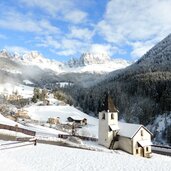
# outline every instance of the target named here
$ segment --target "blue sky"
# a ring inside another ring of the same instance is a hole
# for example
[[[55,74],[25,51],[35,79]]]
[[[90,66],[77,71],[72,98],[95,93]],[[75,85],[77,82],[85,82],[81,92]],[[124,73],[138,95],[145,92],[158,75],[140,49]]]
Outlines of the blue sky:
[[[100,53],[107,53],[114,58],[123,58],[131,61],[139,58],[148,50],[158,42],[171,33],[171,0],[122,0],[43,0],[0,0],[0,49],[6,49],[12,52],[24,53],[35,50],[39,52],[48,58],[60,61],[64,61],[68,60],[72,57],[78,57],[83,53],[87,52]]]

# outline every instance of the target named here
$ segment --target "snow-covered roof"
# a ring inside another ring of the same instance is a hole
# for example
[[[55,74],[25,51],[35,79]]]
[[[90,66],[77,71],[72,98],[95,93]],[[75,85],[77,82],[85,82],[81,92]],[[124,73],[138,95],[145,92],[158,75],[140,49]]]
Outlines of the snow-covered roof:
[[[114,124],[112,124],[108,126],[112,129],[110,130],[116,131],[114,130],[119,130],[119,129],[118,125]]]
[[[80,120],[80,121],[84,119],[85,119],[85,118],[78,116],[74,115],[76,116],[70,116],[70,118],[72,118],[74,120]]]
[[[120,129],[118,133],[118,135],[130,138],[132,138],[141,127],[143,127],[145,129],[151,134],[151,132],[146,128],[142,125],[138,124],[127,123],[119,122],[118,124]]]
[[[152,142],[149,140],[142,140],[138,141],[138,142],[141,147],[143,147],[147,146],[152,145]]]

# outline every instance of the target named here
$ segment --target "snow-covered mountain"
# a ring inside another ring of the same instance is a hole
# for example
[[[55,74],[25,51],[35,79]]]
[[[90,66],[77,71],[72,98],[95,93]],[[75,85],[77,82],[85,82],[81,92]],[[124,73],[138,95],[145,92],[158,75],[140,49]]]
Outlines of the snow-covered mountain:
[[[72,59],[68,61],[68,65],[72,68],[73,67],[79,67],[88,65],[97,64],[104,64],[112,61],[110,57],[106,54],[90,53],[84,53],[84,55],[83,53],[79,59],[72,58]]]
[[[114,59],[110,58],[107,54],[93,53],[83,53],[80,58],[76,59],[77,58],[73,58],[67,62],[65,66],[67,66],[65,72],[75,72],[79,73],[84,72],[99,73],[104,74],[102,73],[107,73],[119,69],[127,67],[129,65],[128,61],[121,59]]]
[[[48,59],[38,52],[36,51],[29,52],[22,55],[17,53],[11,54],[6,50],[5,49],[0,52],[0,57],[10,58],[14,61],[20,64],[30,66],[30,65],[35,66],[37,66],[42,69],[49,69],[54,71],[59,74],[62,73],[81,73],[86,72],[95,73],[99,73],[101,74],[110,72],[119,69],[124,68],[130,64],[125,60],[121,59],[114,59],[110,58],[107,54],[89,53],[86,53],[82,54],[80,58],[73,58],[67,62],[65,63],[60,62],[53,60]]]
[[[21,83],[24,80],[28,80],[32,82],[36,85],[40,86],[50,85],[51,88],[53,83],[54,84],[61,82],[71,82],[86,87],[92,85],[102,79],[107,73],[126,67],[130,64],[126,60],[120,59],[111,59],[108,55],[102,54],[97,54],[87,53],[83,54],[80,58],[76,58],[64,63],[53,60],[48,59],[38,52],[35,51],[26,53],[25,54],[11,53],[4,49],[0,53],[0,71],[1,69],[0,76],[1,76],[0,80],[5,83],[6,79]]]
[[[62,68],[61,68],[63,64],[60,62],[48,59],[43,56],[43,55],[36,51],[32,51],[32,52],[25,53],[24,55],[21,55],[17,53],[15,53],[13,57],[14,57],[15,61],[17,61],[21,63],[21,64],[28,65],[34,65],[40,67],[42,69],[50,69],[58,73],[60,72]]]

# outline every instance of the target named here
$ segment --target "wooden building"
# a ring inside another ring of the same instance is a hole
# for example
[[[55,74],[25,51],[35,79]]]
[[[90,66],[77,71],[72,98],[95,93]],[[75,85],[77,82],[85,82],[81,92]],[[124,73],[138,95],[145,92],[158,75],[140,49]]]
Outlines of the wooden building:
[[[81,126],[86,125],[87,125],[87,120],[88,119],[84,118],[77,116],[71,116],[66,119],[70,122],[74,122],[76,124],[83,125]]]
[[[60,123],[59,119],[60,121],[60,118],[58,117],[51,117],[53,118],[48,118],[48,121],[46,121],[50,124],[55,124],[55,125]]]

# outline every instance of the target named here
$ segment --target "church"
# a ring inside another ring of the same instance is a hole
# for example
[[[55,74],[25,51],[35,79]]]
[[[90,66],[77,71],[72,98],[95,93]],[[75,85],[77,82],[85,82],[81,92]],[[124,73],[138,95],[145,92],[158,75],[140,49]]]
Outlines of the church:
[[[114,105],[111,98],[107,95],[105,101],[102,112],[99,113],[99,125],[98,138],[99,136],[98,142],[99,144],[104,146],[110,149],[119,149],[129,153],[133,155],[137,155],[145,157],[151,157],[151,147],[152,143],[151,140],[152,134],[147,128],[142,125],[138,124],[134,124],[128,123],[118,122],[118,111]]]

